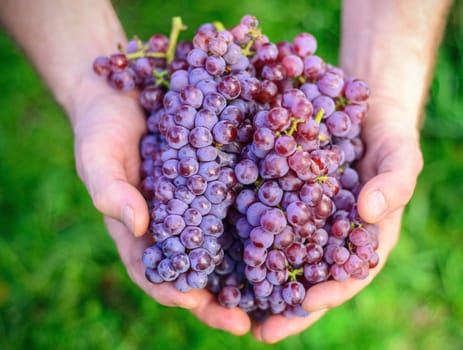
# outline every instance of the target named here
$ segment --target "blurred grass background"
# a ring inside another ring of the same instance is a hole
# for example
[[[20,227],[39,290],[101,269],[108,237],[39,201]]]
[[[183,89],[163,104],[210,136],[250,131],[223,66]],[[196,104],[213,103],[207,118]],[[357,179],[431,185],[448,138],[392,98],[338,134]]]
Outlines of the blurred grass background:
[[[443,43],[440,49],[422,133],[422,145],[425,163],[415,194],[405,213],[401,239],[380,276],[356,298],[332,311],[307,331],[271,346],[256,342],[251,336],[235,337],[202,325],[186,311],[160,306],[140,291],[128,278],[109,237],[83,186],[75,174],[72,147],[72,133],[64,115],[36,74],[5,33],[0,32],[0,281],[0,349],[303,349],[463,349],[463,251],[462,247],[463,209],[463,3],[456,1],[449,19]],[[235,25],[243,14],[249,13],[257,16],[265,33],[274,41],[290,40],[301,31],[311,31],[319,40],[319,55],[336,64],[339,41],[340,3],[333,0],[307,2],[303,0],[251,2],[170,1],[166,2],[117,0],[114,4],[128,35],[137,34],[144,39],[157,32],[169,32],[171,16],[180,15],[192,30],[205,21],[220,20],[227,26]]]

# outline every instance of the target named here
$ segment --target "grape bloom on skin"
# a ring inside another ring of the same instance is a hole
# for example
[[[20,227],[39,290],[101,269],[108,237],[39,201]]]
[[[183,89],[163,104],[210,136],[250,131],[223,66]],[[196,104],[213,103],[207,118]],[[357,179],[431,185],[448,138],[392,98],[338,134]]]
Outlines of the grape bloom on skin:
[[[109,57],[97,57],[92,65],[95,73],[106,79],[109,85],[121,91],[140,89],[140,105],[145,110],[148,132],[140,142],[142,191],[152,214],[148,232],[152,237],[152,245],[147,247],[142,257],[147,279],[153,283],[171,282],[180,291],[206,288],[217,296],[219,303],[226,307],[238,307],[257,317],[280,314],[290,317],[307,315],[301,306],[308,288],[328,280],[364,279],[378,263],[378,233],[376,228],[361,221],[356,210],[356,201],[361,185],[353,164],[363,156],[363,144],[360,137],[361,123],[368,114],[369,87],[363,80],[348,76],[338,67],[331,65],[316,55],[317,41],[310,33],[300,33],[290,42],[273,43],[261,32],[256,17],[245,15],[237,25],[229,29],[218,23],[205,23],[197,29],[192,39],[178,42],[179,33],[185,28],[180,18],[173,18],[171,36],[155,34],[145,42],[136,37]]]

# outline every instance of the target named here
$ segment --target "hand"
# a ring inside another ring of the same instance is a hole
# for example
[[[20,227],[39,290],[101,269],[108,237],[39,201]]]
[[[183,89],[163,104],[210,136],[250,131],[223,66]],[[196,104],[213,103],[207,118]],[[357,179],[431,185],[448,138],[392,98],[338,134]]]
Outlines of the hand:
[[[252,330],[253,334],[258,340],[270,343],[274,343],[287,337],[301,332],[318,320],[328,310],[345,302],[358,293],[371,282],[383,267],[389,254],[398,241],[403,210],[413,194],[417,178],[423,164],[418,138],[418,132],[413,122],[414,118],[401,118],[408,113],[386,99],[371,99],[370,103],[371,109],[363,127],[363,136],[366,146],[366,155],[358,167],[364,186],[358,198],[358,210],[361,216],[365,221],[378,224],[379,230],[379,243],[378,254],[380,259],[378,266],[371,270],[368,278],[364,280],[350,279],[344,282],[331,281],[322,283],[311,288],[307,292],[303,306],[305,310],[309,311],[310,315],[304,318],[288,319],[282,316],[272,316],[262,324],[254,324]]]
[[[121,94],[109,88],[98,78],[91,77],[83,80],[73,104],[74,108],[71,112],[75,136],[75,148],[77,169],[89,192],[96,208],[105,215],[105,222],[111,236],[115,242],[122,260],[130,277],[138,286],[159,303],[168,306],[178,306],[188,309],[207,325],[227,331],[234,334],[244,334],[250,330],[250,321],[246,313],[238,309],[227,309],[219,305],[215,297],[205,290],[183,293],[176,290],[170,282],[156,285],[147,281],[144,274],[144,267],[141,259],[144,249],[149,246],[149,237],[145,234],[150,219],[146,202],[138,190],[140,161],[138,144],[145,131],[145,118],[139,107],[136,93]]]

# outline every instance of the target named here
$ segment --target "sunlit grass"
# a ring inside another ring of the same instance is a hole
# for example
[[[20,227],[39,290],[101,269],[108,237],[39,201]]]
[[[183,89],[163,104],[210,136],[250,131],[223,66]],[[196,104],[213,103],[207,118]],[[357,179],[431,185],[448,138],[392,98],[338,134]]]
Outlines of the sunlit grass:
[[[5,36],[0,36],[1,78],[0,103],[0,228],[0,349],[250,349],[270,348],[253,340],[251,336],[235,337],[204,326],[186,311],[159,306],[129,281],[103,225],[75,172],[72,150],[72,133],[63,113],[53,100],[30,66]],[[401,240],[380,276],[356,298],[330,312],[309,330],[272,347],[278,349],[458,349],[463,343],[463,308],[460,301],[463,290],[463,251],[461,243],[463,220],[461,213],[463,193],[463,143],[462,64],[463,50],[462,11],[454,11],[438,60],[422,141],[425,163],[414,197],[406,211]],[[227,26],[233,25],[245,13],[253,13],[260,19],[264,30],[272,40],[290,40],[301,30],[312,31],[319,39],[320,55],[336,64],[339,39],[339,3],[334,1],[315,2],[310,6],[303,0],[284,2],[278,1],[234,3],[222,2],[214,5],[203,1],[152,2],[116,1],[116,6],[128,34],[146,37],[155,32],[168,32],[171,17],[180,14],[191,29],[206,21],[219,19]]]

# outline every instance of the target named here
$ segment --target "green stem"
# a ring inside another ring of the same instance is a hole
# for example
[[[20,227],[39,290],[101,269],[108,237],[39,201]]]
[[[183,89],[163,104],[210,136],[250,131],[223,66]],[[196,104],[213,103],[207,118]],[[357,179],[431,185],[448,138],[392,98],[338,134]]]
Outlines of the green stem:
[[[350,101],[346,98],[342,96],[340,96],[337,100],[335,104],[337,110],[340,110],[338,109],[343,108],[349,104],[350,104]]]
[[[321,108],[320,109],[315,116],[315,118],[314,118],[316,123],[320,124],[324,114],[324,110],[325,109]]]
[[[351,223],[350,221],[350,226],[351,230],[355,229],[356,228],[361,228],[364,226],[360,223],[358,223],[358,224],[352,221]]]
[[[251,48],[255,41],[256,40],[262,36],[261,30],[258,28],[256,29],[250,29],[248,33],[249,35],[250,33],[250,40],[242,50],[242,54],[246,56],[250,56],[254,55],[255,52],[251,51]]]
[[[289,129],[290,130],[285,130],[284,133],[289,136],[292,136],[293,134],[297,129],[297,125],[306,121],[304,120],[298,119],[294,117],[291,117],[291,125]]]
[[[160,58],[166,58],[166,53],[160,52],[147,52],[146,54],[145,52],[145,57]]]
[[[245,56],[250,56],[254,54],[251,50],[250,50],[254,42],[255,41],[251,39],[242,50],[242,54]]]
[[[262,185],[263,185],[264,181],[263,179],[259,178],[255,181],[254,186],[255,184],[255,189],[253,189],[257,192]]]
[[[172,27],[169,39],[169,43],[168,48],[166,54],[166,58],[167,64],[171,63],[175,56],[175,51],[180,31],[185,30],[186,30],[186,26],[182,23],[182,21],[181,17],[173,17],[172,20]]]
[[[300,268],[291,270],[290,268],[288,271],[288,278],[290,281],[294,281],[297,280],[297,276],[299,276],[303,274],[303,269],[302,267]]]
[[[145,52],[141,50],[142,51],[139,51],[131,53],[127,53],[126,56],[128,60],[131,60],[143,57],[145,56]]]
[[[226,30],[226,29],[222,22],[218,21],[214,21],[213,24],[213,25],[218,32]]]
[[[168,72],[167,70],[159,71],[155,69],[152,72],[153,75],[158,86],[159,85],[164,85],[168,88],[170,87],[170,83],[168,79]]]
[[[322,175],[315,178],[316,183],[317,182],[321,184],[327,181],[328,177],[327,175]]]

